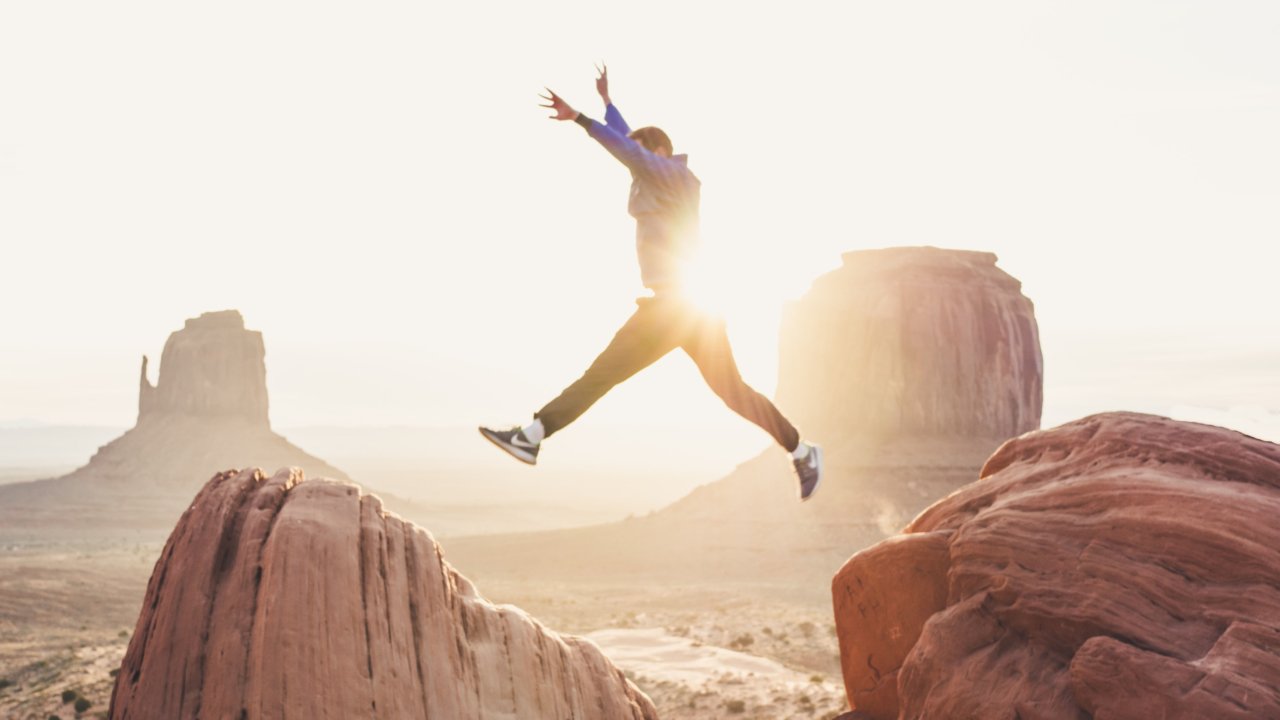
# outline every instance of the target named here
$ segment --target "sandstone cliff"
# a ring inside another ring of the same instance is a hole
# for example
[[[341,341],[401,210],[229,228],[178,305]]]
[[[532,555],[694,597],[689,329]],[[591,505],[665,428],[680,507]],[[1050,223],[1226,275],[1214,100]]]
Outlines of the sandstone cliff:
[[[254,465],[269,467],[298,466],[307,472],[339,479],[348,479],[345,473],[298,448],[269,428],[265,351],[261,332],[246,329],[239,311],[208,312],[186,322],[183,329],[171,333],[164,347],[158,382],[153,388],[146,377],[147,361],[144,357],[139,399],[139,417],[135,427],[102,448],[84,466],[66,477],[90,479],[102,485],[149,485],[156,489],[172,488],[182,495],[185,504],[210,474],[221,469]]]
[[[800,428],[820,442],[837,443],[947,438],[989,445],[988,452],[1003,440],[1040,427],[1043,369],[1036,319],[1031,301],[1021,293],[1021,283],[997,267],[995,254],[924,247],[903,247],[845,253],[842,267],[817,279],[805,296],[788,307],[782,326],[777,399]]]
[[[870,718],[1251,718],[1280,716],[1280,447],[1221,428],[1117,412],[1096,416],[1010,441],[989,459],[979,479],[924,511],[902,534],[854,555],[835,576],[832,587],[846,689],[852,706]]]
[[[186,321],[183,329],[170,335],[163,349],[158,384],[152,387],[147,377],[147,357],[143,358],[139,397],[139,424],[155,416],[194,416],[212,418],[233,418],[249,424],[268,425],[268,401],[266,385],[265,350],[262,333],[245,329],[243,317],[235,310],[206,313]]]
[[[407,718],[656,719],[653,705],[588,641],[553,633],[515,607],[490,605],[443,558],[441,549],[427,532],[383,510],[380,500],[347,483],[305,480],[296,468],[267,479],[259,469],[218,474],[203,488],[174,530],[153,573],[142,610],[113,694],[110,718]]]
[[[202,314],[168,337],[155,387],[146,378],[147,365],[145,357],[140,385],[138,424],[97,451],[84,466],[61,478],[0,486],[0,539],[54,539],[128,535],[132,539],[162,539],[205,480],[220,469],[255,465],[273,468],[296,466],[310,473],[347,480],[345,473],[298,448],[269,427],[263,339],[260,332],[247,330],[239,312],[230,310]]]

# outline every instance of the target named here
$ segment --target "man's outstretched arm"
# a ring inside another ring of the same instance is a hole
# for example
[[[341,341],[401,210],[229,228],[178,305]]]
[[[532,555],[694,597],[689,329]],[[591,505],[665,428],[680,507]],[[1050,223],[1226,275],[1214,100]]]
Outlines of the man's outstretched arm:
[[[555,114],[548,117],[557,120],[572,120],[587,130],[588,134],[631,170],[637,173],[649,173],[659,169],[661,158],[647,150],[636,141],[604,124],[591,119],[575,110],[550,89],[542,98],[550,102],[540,106],[554,110]]]
[[[618,132],[608,125],[597,122],[579,113],[575,121],[587,130],[588,134],[598,142],[616,158],[635,173],[643,174],[657,171],[661,165],[661,158],[643,147],[638,142],[624,134]]]

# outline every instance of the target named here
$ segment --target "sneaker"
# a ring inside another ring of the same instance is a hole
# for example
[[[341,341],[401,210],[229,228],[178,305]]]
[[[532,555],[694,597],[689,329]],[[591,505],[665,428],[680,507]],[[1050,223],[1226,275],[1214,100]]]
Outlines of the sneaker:
[[[531,465],[535,465],[540,443],[529,441],[519,426],[503,431],[495,430],[482,426],[478,429],[482,435],[496,445],[517,459]]]
[[[799,487],[798,494],[801,501],[807,501],[814,493],[820,484],[823,470],[822,457],[822,451],[820,447],[810,444],[810,452],[802,459],[792,460],[799,480]]]

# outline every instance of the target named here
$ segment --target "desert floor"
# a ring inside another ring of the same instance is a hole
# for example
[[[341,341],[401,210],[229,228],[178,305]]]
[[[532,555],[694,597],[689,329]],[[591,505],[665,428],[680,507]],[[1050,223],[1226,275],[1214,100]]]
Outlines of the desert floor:
[[[481,581],[477,583],[479,591],[492,601],[517,605],[550,627],[563,632],[588,636],[654,700],[663,718],[831,718],[846,707],[829,598],[767,584],[706,587],[684,585],[680,587],[571,584],[534,586],[528,582]]]
[[[80,717],[106,717],[114,677],[132,633],[149,576],[161,546],[120,544],[95,547],[66,545],[35,547],[0,547],[0,685],[9,685],[0,691],[0,718],[17,720],[77,717],[73,701],[62,702],[63,691],[72,691],[92,704]]]
[[[824,593],[796,593],[792,589],[768,584],[708,587],[572,583],[559,585],[477,578],[478,591],[492,602],[518,605],[551,629],[590,637],[656,702],[662,718],[831,718],[844,708],[844,699],[829,601]],[[90,545],[0,546],[0,718],[17,720],[106,716],[115,671],[125,651],[160,546],[123,543]],[[68,690],[92,703],[81,716],[61,698]]]

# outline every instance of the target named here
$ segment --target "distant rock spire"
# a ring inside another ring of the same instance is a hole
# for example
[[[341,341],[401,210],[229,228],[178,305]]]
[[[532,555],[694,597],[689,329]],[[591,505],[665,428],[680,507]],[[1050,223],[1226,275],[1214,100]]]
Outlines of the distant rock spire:
[[[143,358],[139,399],[139,424],[156,417],[177,415],[231,418],[269,426],[264,344],[261,332],[245,329],[243,318],[237,309],[204,313],[197,318],[187,320],[184,328],[170,335],[163,350],[157,383],[153,388],[147,377],[147,357]]]
[[[148,357],[144,354],[142,357],[139,386],[138,419],[140,422],[143,417],[149,413],[151,406],[154,401],[154,395],[155,389],[148,379]]]

